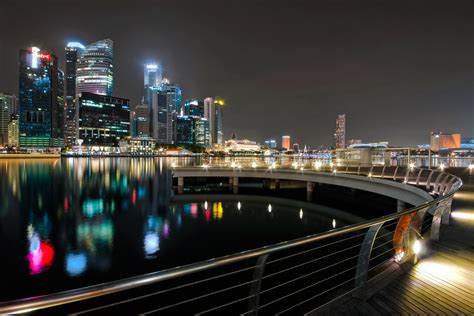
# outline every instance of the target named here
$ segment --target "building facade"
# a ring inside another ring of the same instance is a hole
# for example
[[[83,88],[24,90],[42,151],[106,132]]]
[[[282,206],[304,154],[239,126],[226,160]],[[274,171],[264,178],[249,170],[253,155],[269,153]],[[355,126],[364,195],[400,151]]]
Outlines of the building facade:
[[[336,118],[336,124],[334,136],[334,144],[336,149],[342,148],[346,148],[345,141],[346,119],[345,114],[338,114]]]
[[[130,137],[130,115],[129,100],[127,99],[84,92],[78,99],[78,106],[79,114],[78,119],[79,125],[77,138],[83,140],[83,145],[96,146],[118,146],[120,141]]]
[[[0,145],[8,145],[8,126],[11,120],[12,114],[17,114],[16,101],[16,96],[12,95],[13,94],[0,93]]]
[[[76,94],[87,92],[102,95],[113,95],[113,41],[109,39],[102,40],[92,43],[84,47],[77,59],[76,82]]]
[[[286,135],[284,136],[282,136],[282,148],[285,150],[290,150],[291,146],[290,136]]]
[[[214,135],[216,142],[216,144],[222,145],[224,143],[223,122],[223,112],[225,104],[225,101],[221,98],[216,97],[215,102],[214,100],[215,108],[215,130]]]
[[[20,50],[19,75],[19,114],[20,136],[20,147],[27,147],[41,148],[48,147],[62,147],[64,144],[63,140],[64,114],[64,80],[63,73],[58,68],[58,60],[55,55],[47,51],[42,51],[36,47]]]
[[[11,147],[18,147],[19,145],[19,134],[20,136],[19,128],[19,124],[18,115],[16,114],[12,114],[11,117],[10,121],[8,125],[8,146]]]
[[[203,147],[208,147],[209,145],[210,134],[208,120],[205,118],[194,116],[178,116],[177,119],[176,145],[191,145]]]
[[[457,149],[461,147],[461,134],[450,134],[446,133],[432,132],[430,135],[430,146],[431,150],[437,152],[444,149]]]
[[[70,146],[74,145],[77,132],[76,103],[76,95],[77,97],[76,88],[77,64],[78,57],[85,48],[85,46],[77,42],[69,42],[65,48],[66,56],[65,83],[65,112],[64,135],[64,141],[66,146]]]
[[[150,137],[149,114],[149,106],[145,104],[141,104],[136,106],[133,112],[132,117],[132,137]]]

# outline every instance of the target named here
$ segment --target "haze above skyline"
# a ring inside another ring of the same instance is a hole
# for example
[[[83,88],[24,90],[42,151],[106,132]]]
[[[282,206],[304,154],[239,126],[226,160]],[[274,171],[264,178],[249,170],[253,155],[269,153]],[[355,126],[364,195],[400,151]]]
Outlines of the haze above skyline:
[[[224,132],[227,140],[234,131],[239,138],[262,139],[273,137],[280,143],[282,135],[291,135],[293,142],[315,146],[332,144],[336,114],[347,113],[346,138],[367,141],[389,141],[391,145],[413,145],[429,143],[429,131],[459,132],[465,137],[474,137],[474,2],[466,0],[442,1],[400,1],[394,2],[362,1],[176,1],[172,3],[161,1],[18,1],[2,0],[0,4],[0,92],[18,93],[18,50],[33,45],[57,54],[64,71],[65,56],[64,47],[68,41],[79,41],[85,44],[106,38],[114,40],[114,95],[131,99],[133,105],[140,103],[143,90],[143,64],[157,60],[163,64],[165,76],[182,87],[185,99],[217,95],[226,99],[228,105],[224,115]]]

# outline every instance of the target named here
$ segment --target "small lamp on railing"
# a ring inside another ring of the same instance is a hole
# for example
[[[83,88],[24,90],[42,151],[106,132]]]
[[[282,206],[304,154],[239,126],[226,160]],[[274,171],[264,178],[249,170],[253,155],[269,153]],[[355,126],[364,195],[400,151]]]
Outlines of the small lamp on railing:
[[[412,163],[409,163],[410,172],[411,170],[412,172],[415,167],[415,163],[411,162]]]
[[[414,257],[414,263],[416,264],[419,258],[419,254],[421,253],[422,248],[422,244],[420,239],[416,239],[413,244],[413,248],[412,249],[415,256]]]
[[[444,171],[445,167],[446,167],[444,163],[442,163],[439,165],[439,169],[442,171]]]

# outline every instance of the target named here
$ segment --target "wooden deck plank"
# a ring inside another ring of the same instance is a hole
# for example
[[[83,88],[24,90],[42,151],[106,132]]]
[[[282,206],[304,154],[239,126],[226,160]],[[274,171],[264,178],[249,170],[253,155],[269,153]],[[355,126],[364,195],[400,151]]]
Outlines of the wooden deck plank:
[[[392,295],[397,295],[396,298],[400,301],[402,305],[406,305],[410,307],[414,312],[422,314],[430,314],[434,313],[439,312],[430,305],[423,301],[423,299],[411,293],[413,291],[407,291],[407,287],[397,282],[389,286],[389,289],[394,289],[397,291]]]

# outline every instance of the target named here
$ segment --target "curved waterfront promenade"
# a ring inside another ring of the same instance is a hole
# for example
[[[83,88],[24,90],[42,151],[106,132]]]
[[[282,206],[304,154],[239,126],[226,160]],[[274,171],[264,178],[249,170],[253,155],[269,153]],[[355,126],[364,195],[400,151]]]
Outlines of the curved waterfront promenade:
[[[421,255],[419,246],[425,247],[427,239],[438,240],[441,224],[449,222],[452,197],[462,184],[459,178],[446,173],[424,169],[389,167],[345,167],[334,170],[290,170],[225,168],[195,168],[187,169],[176,168],[173,175],[178,178],[178,191],[183,192],[186,177],[232,177],[232,186],[234,193],[238,188],[239,178],[257,178],[279,180],[306,181],[309,194],[314,188],[314,182],[350,187],[385,195],[416,206],[409,209],[373,220],[278,244],[185,266],[81,289],[1,304],[0,312],[19,312],[60,305],[50,312],[101,313],[128,310],[138,313],[149,314],[172,312],[199,313],[218,312],[250,314],[301,313],[329,307],[331,303],[352,296],[363,298],[374,283],[392,273],[396,267],[409,268]]]

